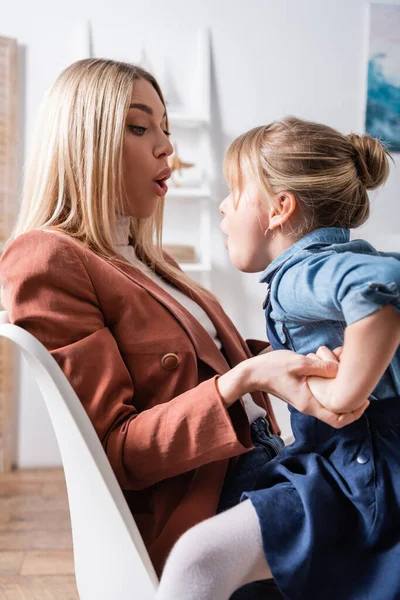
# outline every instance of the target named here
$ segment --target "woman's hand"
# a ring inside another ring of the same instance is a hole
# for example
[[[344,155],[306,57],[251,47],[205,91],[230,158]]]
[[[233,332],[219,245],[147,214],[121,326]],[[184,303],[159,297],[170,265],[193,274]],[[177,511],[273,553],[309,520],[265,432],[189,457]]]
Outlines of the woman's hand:
[[[326,406],[318,401],[307,384],[310,377],[327,385],[331,384],[337,374],[339,361],[327,348],[310,357],[305,357],[289,351],[276,351],[269,355],[271,372],[269,378],[269,392],[290,404],[302,413],[310,415],[336,428],[341,428],[358,419],[363,413],[368,404],[351,413],[341,414],[334,413]],[[275,365],[271,360],[274,359]]]
[[[317,355],[310,357],[303,356],[287,350],[278,350],[245,360],[229,372],[220,377],[217,384],[222,397],[226,405],[230,406],[237,398],[248,392],[259,390],[273,394],[293,406],[302,413],[311,415],[333,427],[338,428],[345,426],[358,419],[366,408],[362,407],[354,411],[344,414],[334,414],[316,400],[307,384],[307,378],[313,376],[331,379],[336,376],[338,368],[338,361],[334,355],[334,360],[323,360]]]
[[[315,376],[307,377],[307,383],[313,395],[318,401],[319,403],[332,412],[336,412],[337,411],[332,411],[331,398],[333,387],[333,380]],[[323,346],[318,349],[316,353],[310,353],[306,356],[313,359],[318,359],[325,361],[332,361],[336,363],[340,363],[340,356],[343,350],[343,346],[332,351],[325,346]]]
[[[330,411],[340,414],[335,408],[332,403],[332,398],[334,390],[334,385],[335,381],[315,376],[307,378],[307,383],[313,396],[318,400],[318,402]],[[324,361],[332,361],[339,362],[343,351],[343,347],[338,348],[332,352],[326,347],[323,346],[318,349],[317,354],[311,353],[306,356],[314,360],[319,358]],[[370,403],[367,397],[365,401],[358,410],[362,409],[361,416]]]

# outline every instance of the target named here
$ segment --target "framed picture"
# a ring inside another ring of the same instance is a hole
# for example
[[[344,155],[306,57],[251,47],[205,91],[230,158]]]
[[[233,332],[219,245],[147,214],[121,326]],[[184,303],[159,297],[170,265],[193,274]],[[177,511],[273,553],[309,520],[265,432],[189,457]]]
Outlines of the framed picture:
[[[400,152],[400,5],[386,4],[371,4],[369,46],[368,79],[366,120],[366,131],[369,135],[381,139],[391,152]]]

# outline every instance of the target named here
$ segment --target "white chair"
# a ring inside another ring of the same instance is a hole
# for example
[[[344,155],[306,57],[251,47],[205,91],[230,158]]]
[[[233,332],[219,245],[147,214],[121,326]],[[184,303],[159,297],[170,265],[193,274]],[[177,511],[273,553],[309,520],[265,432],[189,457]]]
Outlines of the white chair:
[[[51,419],[61,454],[67,487],[72,529],[76,583],[81,600],[154,600],[158,584],[157,577],[140,534],[97,435],[84,409],[61,369],[51,355],[37,339],[20,327],[10,324],[6,312],[0,312],[0,337],[8,338],[18,346],[31,368],[41,391]]]

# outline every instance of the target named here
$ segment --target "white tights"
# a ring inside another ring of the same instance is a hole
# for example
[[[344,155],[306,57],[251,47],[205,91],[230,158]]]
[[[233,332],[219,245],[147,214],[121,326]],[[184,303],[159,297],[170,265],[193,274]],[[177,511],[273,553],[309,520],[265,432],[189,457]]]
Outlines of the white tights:
[[[263,550],[260,527],[257,515],[250,500],[246,500],[235,507],[205,521],[192,528],[182,536],[172,550],[165,567],[155,600],[228,600],[234,591],[243,585],[254,581],[272,578]]]

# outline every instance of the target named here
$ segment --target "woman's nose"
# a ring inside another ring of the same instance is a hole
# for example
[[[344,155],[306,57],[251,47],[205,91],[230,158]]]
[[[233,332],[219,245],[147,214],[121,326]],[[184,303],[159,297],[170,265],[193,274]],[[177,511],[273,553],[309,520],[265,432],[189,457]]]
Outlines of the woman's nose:
[[[168,137],[163,134],[165,139],[161,141],[159,145],[157,145],[154,151],[154,154],[157,159],[161,156],[165,155],[168,157],[172,155],[174,151],[174,149]]]
[[[167,148],[166,152],[167,156],[171,156],[173,154],[174,150],[174,148],[172,144],[169,139],[168,137],[167,140]]]

